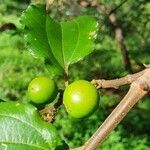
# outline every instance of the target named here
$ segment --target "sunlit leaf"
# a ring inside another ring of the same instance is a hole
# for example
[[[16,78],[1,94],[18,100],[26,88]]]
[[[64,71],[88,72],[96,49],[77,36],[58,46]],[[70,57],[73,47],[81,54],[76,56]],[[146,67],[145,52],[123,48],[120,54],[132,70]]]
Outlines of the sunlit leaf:
[[[64,146],[67,150],[68,149],[66,144],[61,140],[55,128],[52,124],[45,123],[40,117],[36,109],[36,108],[31,105],[27,105],[14,102],[0,102],[0,149],[19,150],[19,149],[24,150],[54,150],[61,147],[63,150]]]
[[[94,50],[94,39],[96,38],[96,34],[98,29],[98,24],[94,18],[90,16],[80,16],[74,19],[68,21],[62,22],[58,22],[53,19],[47,14],[46,15],[45,7],[44,5],[36,4],[38,5],[33,5],[29,6],[22,16],[22,21],[26,28],[26,37],[25,39],[28,44],[29,51],[34,55],[38,57],[44,57],[48,65],[50,66],[54,69],[56,68],[55,67],[59,70],[63,69],[65,72],[65,69],[69,67],[69,65],[74,63],[80,60],[90,53]]]

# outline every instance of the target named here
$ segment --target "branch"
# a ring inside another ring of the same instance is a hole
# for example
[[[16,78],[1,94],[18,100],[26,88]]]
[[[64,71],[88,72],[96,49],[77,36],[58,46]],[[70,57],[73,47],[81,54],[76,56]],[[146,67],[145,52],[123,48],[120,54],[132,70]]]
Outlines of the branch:
[[[98,4],[97,0],[74,0],[77,1],[78,4],[84,7],[90,7],[97,6],[97,2]],[[108,15],[110,15],[110,14],[115,12],[124,4],[129,0],[125,0],[123,1],[114,8],[111,10],[110,11]]]
[[[120,3],[120,4],[110,11],[109,15],[112,13],[116,12],[120,7],[128,1],[129,0],[125,0]]]
[[[134,74],[128,75],[124,77],[118,79],[108,80],[103,80],[105,79],[99,80],[92,80],[92,83],[98,88],[96,89],[103,88],[113,88],[118,89],[118,87],[126,84],[130,84],[131,83],[144,74],[147,70],[147,69],[144,70]]]
[[[121,53],[124,65],[124,67],[127,71],[132,72],[131,64],[130,61],[127,50],[126,46],[124,42],[123,31],[122,27],[120,26],[118,20],[116,16],[115,11],[121,7],[126,1],[127,3],[127,0],[124,0],[115,8],[111,10],[108,9],[106,5],[97,0],[77,0],[77,3],[82,6],[85,7],[96,7],[99,12],[101,13],[101,12],[105,14],[109,19],[111,24],[113,25],[115,34],[116,41],[117,41],[120,48]]]
[[[110,133],[121,121],[131,109],[140,99],[150,91],[150,68],[148,69],[146,69],[143,75],[135,80],[136,81],[132,82],[131,86],[127,94],[126,95],[118,105],[106,119],[103,123],[93,135],[82,147],[75,149],[76,150],[93,150],[97,148],[99,144],[103,143],[102,142]]]
[[[100,2],[99,4],[97,1],[97,9],[99,12],[103,12],[109,19],[114,28],[115,35],[116,41],[117,41],[120,48],[121,53],[123,60],[124,66],[127,71],[132,72],[131,64],[129,58],[126,46],[124,42],[123,31],[123,30],[119,24],[118,19],[117,21],[116,13],[115,15],[114,11],[109,10],[105,5]]]

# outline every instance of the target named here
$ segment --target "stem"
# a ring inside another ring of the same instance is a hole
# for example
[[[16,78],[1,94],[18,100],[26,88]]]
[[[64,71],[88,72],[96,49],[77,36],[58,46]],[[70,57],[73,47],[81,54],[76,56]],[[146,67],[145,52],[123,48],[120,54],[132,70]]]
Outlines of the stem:
[[[79,0],[79,2],[78,2],[81,6],[85,6],[85,7],[89,6],[93,6],[96,7],[97,11],[101,13],[104,13],[108,18],[110,22],[114,28],[113,31],[115,34],[115,38],[117,42],[120,49],[120,51],[122,58],[123,63],[125,70],[126,70],[131,73],[132,72],[132,68],[128,53],[127,48],[124,41],[123,30],[119,22],[115,13],[115,11],[121,7],[124,3],[128,1],[129,0],[125,0],[120,3],[117,7],[111,10],[104,4],[103,3],[102,4],[100,0],[96,0],[84,1],[83,2],[86,2],[82,4],[82,1],[83,0]]]
[[[65,87],[67,87],[69,83],[69,79],[68,66],[66,66],[65,69],[64,75]]]
[[[144,70],[134,74],[128,75],[124,77],[117,79],[107,80],[101,79],[103,80],[92,80],[92,83],[96,85],[95,86],[98,88],[96,89],[103,88],[113,88],[117,89],[119,86],[132,83],[133,82],[138,78],[144,74],[147,70],[147,69]]]
[[[131,88],[128,93],[115,109],[113,111],[100,127],[97,131],[91,138],[88,142],[86,146],[86,147],[89,147],[84,149],[88,150],[91,150],[97,148],[97,147],[108,135],[120,122],[126,115],[133,106],[137,103],[139,99],[143,97],[147,92],[142,92],[139,96],[139,92],[142,90],[139,88],[135,91],[135,85],[132,85]],[[133,93],[134,91],[134,95]]]
[[[128,1],[129,0],[125,0],[120,3],[120,4],[110,11],[109,15],[112,13],[116,12],[120,7]]]
[[[126,46],[124,42],[123,30],[119,23],[119,22],[115,13],[114,12],[114,11],[109,10],[106,5],[100,2],[97,2],[97,9],[101,14],[101,12],[105,14],[109,19],[110,23],[113,25],[115,34],[115,38],[119,46],[120,50],[124,65],[124,67],[127,71],[132,72],[131,63],[129,58],[128,53]],[[126,2],[125,0],[124,4]]]
[[[93,150],[97,148],[99,144],[103,143],[102,142],[110,133],[121,121],[131,109],[140,99],[150,91],[150,69],[147,69],[144,74],[132,83],[130,88],[127,94],[126,95],[118,105],[112,112],[98,129],[93,135],[82,147],[76,149],[79,150]]]

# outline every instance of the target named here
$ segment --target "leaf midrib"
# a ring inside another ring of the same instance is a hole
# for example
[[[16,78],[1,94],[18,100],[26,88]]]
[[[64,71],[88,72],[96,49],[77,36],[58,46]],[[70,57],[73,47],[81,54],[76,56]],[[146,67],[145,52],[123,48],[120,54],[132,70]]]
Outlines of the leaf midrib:
[[[63,37],[63,32],[62,23],[60,23],[61,31],[61,37],[62,35],[61,40],[62,38],[61,43],[61,47],[62,55],[63,59],[64,69],[68,67],[66,66],[65,62],[65,58],[64,51],[63,42],[64,44]]]
[[[45,23],[44,21],[45,26],[43,27],[42,23],[39,24],[39,28],[40,26],[41,28],[44,32],[41,34],[37,33],[38,35],[42,35],[43,38],[44,36],[46,43],[47,41],[47,46],[45,48],[47,56],[45,56],[45,53],[43,53],[35,48],[33,49],[35,50],[29,50],[32,55],[35,56],[37,55],[35,52],[36,51],[38,51],[38,55],[39,55],[43,54],[42,55],[42,57],[46,57],[50,60],[51,60],[54,65],[61,68],[61,67],[56,59],[53,54],[53,53],[50,52],[50,45],[48,41],[46,27],[46,23],[47,15],[45,15]],[[25,35],[29,36],[27,35],[30,35],[33,39],[32,33],[31,35],[32,31],[33,33],[37,30],[32,30],[35,29],[31,27],[33,26],[28,26],[28,23],[25,23],[26,26],[30,28],[28,29],[31,33]],[[30,45],[35,45],[30,41],[32,41],[31,38],[27,38],[27,42],[28,41]],[[30,24],[32,23],[33,22],[28,19],[29,24]],[[38,24],[40,22],[38,22],[34,19]],[[50,56],[51,54],[52,58]],[[28,11],[30,12],[29,9]]]
[[[55,57],[52,51],[51,50],[51,46],[49,41],[47,32],[47,28],[46,23],[47,25],[47,19],[49,19],[47,15],[45,17],[45,31],[44,29],[45,33],[46,38],[45,36],[48,46],[48,50],[49,48],[48,53],[48,54],[51,54],[47,56],[47,59],[48,57],[51,61],[51,59],[50,55],[53,57],[52,62],[53,64],[54,62],[54,65],[62,67],[61,66],[60,64],[59,66],[59,63],[57,59]]]
[[[79,43],[80,32],[79,31],[79,26],[78,22],[74,19],[73,21],[74,21],[78,28],[78,36],[75,48],[74,49],[72,55],[71,55],[69,60],[68,63],[69,65],[71,62],[71,60],[74,54]]]

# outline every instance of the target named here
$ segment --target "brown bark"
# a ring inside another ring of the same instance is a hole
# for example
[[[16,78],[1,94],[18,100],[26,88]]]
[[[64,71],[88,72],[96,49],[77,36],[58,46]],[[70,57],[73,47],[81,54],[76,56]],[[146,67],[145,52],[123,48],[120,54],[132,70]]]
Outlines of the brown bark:
[[[132,83],[134,81],[142,75],[144,74],[147,69],[144,70],[134,74],[130,74],[132,75],[128,74],[127,76],[117,79],[107,80],[101,79],[103,80],[92,80],[92,83],[98,88],[96,89],[103,88],[113,88],[118,89],[119,87],[119,86]]]
[[[106,15],[107,15],[110,21],[114,28],[115,35],[116,41],[117,41],[120,48],[121,53],[124,65],[124,67],[127,71],[132,72],[131,64],[130,61],[127,50],[126,46],[124,42],[123,31],[122,27],[120,25],[116,15],[114,12],[114,11],[109,10],[105,5],[100,2],[100,3],[97,2],[96,6],[98,11],[102,12]]]
[[[132,108],[140,99],[150,91],[150,68],[149,68],[142,72],[140,77],[138,78],[136,78],[138,76],[134,76],[135,78],[137,80],[133,80],[133,81],[129,90],[125,97],[122,100],[118,105],[106,119],[103,123],[93,135],[83,146],[75,149],[76,150],[95,150],[103,141],[110,133],[121,121]],[[141,74],[137,74],[135,75],[139,75]],[[122,83],[121,84],[122,86]]]
[[[124,44],[123,30],[120,24],[119,23],[119,22],[115,13],[115,11],[121,7],[126,1],[127,3],[127,0],[122,1],[118,6],[111,10],[108,9],[106,5],[97,0],[77,0],[77,1],[81,6],[86,7],[96,7],[98,11],[103,13],[108,17],[110,22],[113,26],[114,28],[115,38],[119,46],[121,54],[122,57],[125,70],[126,70],[131,73],[132,73],[132,69],[130,60],[129,58],[127,49],[125,43]]]
[[[138,101],[140,99],[146,94],[148,93],[149,87],[148,89],[148,85],[141,77],[140,79],[132,83],[130,89],[127,94],[119,104],[113,111],[96,132],[87,143],[85,147],[86,150],[94,150],[108,135],[120,122],[126,115],[129,111]]]

